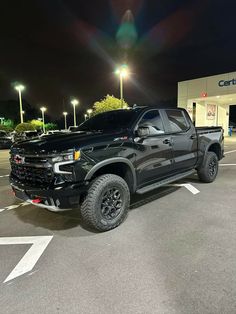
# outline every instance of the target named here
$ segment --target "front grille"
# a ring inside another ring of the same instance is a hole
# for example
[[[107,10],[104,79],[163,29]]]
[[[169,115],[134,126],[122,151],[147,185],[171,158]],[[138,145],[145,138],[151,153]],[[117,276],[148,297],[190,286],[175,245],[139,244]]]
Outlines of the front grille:
[[[48,186],[52,183],[53,179],[53,175],[52,168],[45,168],[41,167],[39,168],[28,166],[20,165],[12,163],[11,165],[12,171],[12,175],[18,179],[21,182],[25,184],[29,184],[29,186],[41,186],[45,187]]]
[[[39,164],[44,164],[48,162],[48,158],[41,157],[29,156],[25,156],[25,163],[33,163],[31,164],[35,163],[37,164],[41,163]]]

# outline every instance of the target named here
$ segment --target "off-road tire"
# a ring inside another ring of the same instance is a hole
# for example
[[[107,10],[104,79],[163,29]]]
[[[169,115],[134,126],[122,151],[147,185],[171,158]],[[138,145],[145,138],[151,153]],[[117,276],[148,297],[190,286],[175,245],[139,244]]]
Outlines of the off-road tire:
[[[198,170],[198,176],[201,182],[210,183],[214,181],[217,175],[218,171],[218,159],[217,155],[213,152],[207,152],[206,155],[204,162]]]
[[[82,203],[80,208],[82,217],[84,222],[97,230],[102,231],[107,231],[115,228],[123,222],[128,213],[130,201],[130,192],[127,183],[120,177],[116,175],[112,174],[106,174],[98,177],[92,182],[84,199]],[[112,189],[118,190],[120,193],[122,201],[120,207],[119,207],[117,216],[113,219],[114,218],[107,219],[107,217],[104,217],[103,209],[103,205],[104,195],[109,191],[114,190]]]

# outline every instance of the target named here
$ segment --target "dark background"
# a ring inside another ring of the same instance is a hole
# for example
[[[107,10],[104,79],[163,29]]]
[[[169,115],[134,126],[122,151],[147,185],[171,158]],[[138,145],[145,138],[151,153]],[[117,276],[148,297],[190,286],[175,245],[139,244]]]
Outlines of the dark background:
[[[64,110],[71,111],[70,97],[77,97],[80,101],[81,114],[96,101],[109,94],[119,97],[119,82],[114,73],[115,66],[122,62],[127,62],[131,70],[131,77],[125,83],[125,99],[130,104],[160,104],[175,106],[176,102],[178,81],[227,72],[235,71],[235,34],[235,1],[185,0],[156,0],[152,1],[130,0],[91,1],[59,0],[29,0],[15,1],[9,0],[0,2],[0,101],[17,99],[17,94],[12,85],[17,81],[26,85],[24,99],[37,109],[43,104],[48,107],[48,114],[53,118],[58,118]],[[132,29],[123,31],[123,38],[117,38],[117,33],[122,27],[122,17],[133,25]],[[126,10],[131,10],[132,14],[128,12],[124,17]]]

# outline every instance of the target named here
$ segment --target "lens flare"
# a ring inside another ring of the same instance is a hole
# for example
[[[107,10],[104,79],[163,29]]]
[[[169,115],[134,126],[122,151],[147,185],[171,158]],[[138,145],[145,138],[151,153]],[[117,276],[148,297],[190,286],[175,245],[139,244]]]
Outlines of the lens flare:
[[[134,22],[134,18],[132,12],[129,10],[127,10],[124,15],[120,26],[117,32],[116,37],[117,41],[121,48],[126,49],[126,50],[131,48],[135,43],[137,39],[138,36],[136,28]]]

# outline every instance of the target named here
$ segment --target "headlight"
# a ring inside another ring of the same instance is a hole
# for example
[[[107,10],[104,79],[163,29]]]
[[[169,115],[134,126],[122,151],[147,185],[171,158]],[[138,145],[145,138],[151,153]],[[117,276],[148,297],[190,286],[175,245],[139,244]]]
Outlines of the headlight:
[[[80,159],[80,151],[74,151],[74,152],[66,154],[63,154],[52,158],[52,162],[61,162],[66,161],[64,162],[69,161],[75,161]]]

